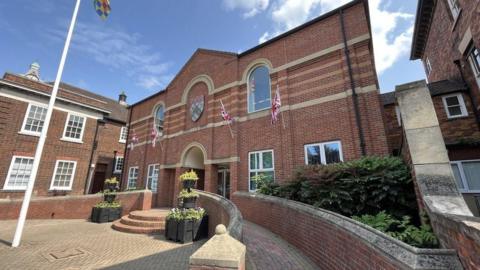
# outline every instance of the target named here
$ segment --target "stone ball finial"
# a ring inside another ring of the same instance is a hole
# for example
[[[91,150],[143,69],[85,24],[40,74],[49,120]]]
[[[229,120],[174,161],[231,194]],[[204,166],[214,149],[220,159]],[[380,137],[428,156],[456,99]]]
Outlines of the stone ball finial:
[[[224,226],[226,225],[220,224],[216,226],[215,230],[215,234],[218,235],[226,234],[227,232],[227,228]]]

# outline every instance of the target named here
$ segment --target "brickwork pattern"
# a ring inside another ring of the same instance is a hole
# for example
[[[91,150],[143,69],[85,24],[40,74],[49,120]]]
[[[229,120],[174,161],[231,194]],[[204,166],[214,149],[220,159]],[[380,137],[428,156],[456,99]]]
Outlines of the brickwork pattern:
[[[351,93],[345,56],[341,48],[343,44],[339,14],[333,14],[292,34],[252,51],[240,55],[204,50],[198,50],[173,80],[167,89],[132,107],[130,131],[135,131],[141,143],[128,151],[123,182],[127,182],[128,167],[139,166],[138,186],[144,186],[148,165],[157,163],[169,168],[160,172],[159,180],[162,190],[171,190],[177,188],[178,178],[172,178],[173,172],[168,170],[173,169],[177,176],[182,153],[190,142],[198,142],[206,149],[204,160],[215,160],[235,157],[241,162],[229,162],[231,177],[231,194],[237,190],[248,190],[248,152],[269,149],[274,149],[275,175],[276,181],[287,181],[292,175],[294,168],[304,164],[304,144],[341,140],[344,160],[349,160],[361,157],[360,145]],[[388,153],[379,97],[368,25],[363,2],[359,1],[344,10],[347,40],[359,40],[349,46],[356,88],[358,92],[361,120],[365,137],[367,155],[384,155]],[[280,122],[273,127],[270,123],[270,115],[268,110],[252,113],[247,113],[247,84],[245,79],[252,66],[260,60],[270,67],[271,91],[273,96],[278,85],[282,98],[282,103],[285,109],[280,116]],[[165,114],[164,135],[155,148],[149,143],[153,119],[152,114],[154,105],[164,103],[167,109]],[[218,88],[225,88],[221,92],[209,93],[205,98],[205,111],[196,123],[190,119],[190,100]],[[231,115],[237,119],[232,126],[234,135],[233,140],[227,126],[221,125],[220,100]],[[208,83],[201,81],[187,88],[192,80],[204,73],[212,79],[213,89],[209,89]],[[298,64],[291,63],[309,55],[324,51],[323,55]],[[205,190],[215,192],[216,178],[211,178]],[[167,206],[165,195],[159,193],[158,201],[163,206]],[[205,174],[214,176],[215,167],[205,169]],[[187,104],[183,104],[181,98],[186,90]],[[318,104],[309,104],[322,99],[326,101]],[[175,193],[169,204],[175,205]]]
[[[460,80],[461,76],[453,60],[462,59],[463,71],[466,80],[472,91],[473,96],[477,100],[477,104],[480,104],[480,89],[474,77],[473,72],[469,64],[459,50],[458,47],[467,30],[470,29],[475,47],[480,49],[480,5],[477,1],[459,0],[458,2],[462,11],[456,23],[451,13],[447,1],[437,1],[428,37],[428,40],[424,51],[423,62],[428,57],[432,67],[432,71],[428,78],[429,82],[433,82],[448,79],[455,79]]]
[[[103,195],[97,193],[96,195],[74,196],[64,196],[44,198],[32,198],[27,216],[28,219],[89,219],[91,214],[92,208],[95,204],[103,200]],[[118,193],[117,200],[121,202],[123,208],[122,210],[124,215],[134,210],[147,210],[151,208],[152,204],[151,192],[140,192],[136,192]],[[0,200],[0,220],[11,219],[17,219],[19,215],[23,199],[15,199],[13,200]]]

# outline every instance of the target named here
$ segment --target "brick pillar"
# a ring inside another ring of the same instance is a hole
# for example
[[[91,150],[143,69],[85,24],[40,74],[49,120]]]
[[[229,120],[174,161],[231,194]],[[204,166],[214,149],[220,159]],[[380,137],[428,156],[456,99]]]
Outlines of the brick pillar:
[[[170,169],[161,169],[159,172],[159,178],[157,187],[156,200],[156,207],[166,207],[171,206],[172,190],[171,188],[173,184],[171,181],[173,179],[175,171]]]
[[[204,190],[208,192],[215,193],[216,193],[217,183],[217,166],[212,164],[206,164],[205,167],[205,185]]]
[[[230,168],[230,196],[232,196],[232,194],[238,190],[239,170],[239,162],[232,162],[229,164]]]
[[[174,179],[172,179],[173,190],[172,201],[172,207],[177,207],[178,203],[177,202],[178,195],[182,188],[180,181],[180,176],[182,173],[186,171],[186,169],[179,167],[178,166],[175,170],[175,175]]]

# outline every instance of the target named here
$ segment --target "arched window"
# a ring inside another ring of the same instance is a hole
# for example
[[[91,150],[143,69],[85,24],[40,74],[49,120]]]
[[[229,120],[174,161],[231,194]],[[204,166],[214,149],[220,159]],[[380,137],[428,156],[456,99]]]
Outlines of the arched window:
[[[267,67],[262,65],[255,68],[250,74],[248,80],[248,112],[253,112],[265,109],[270,108],[271,104],[271,93],[270,78],[269,71]]]
[[[161,105],[160,105],[156,108],[154,117],[155,121],[155,126],[160,135],[163,134],[164,116],[164,107]]]

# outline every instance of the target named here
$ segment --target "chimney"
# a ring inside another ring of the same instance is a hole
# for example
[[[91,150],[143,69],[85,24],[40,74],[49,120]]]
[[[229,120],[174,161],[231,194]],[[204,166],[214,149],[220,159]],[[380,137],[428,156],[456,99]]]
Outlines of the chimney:
[[[127,97],[124,91],[122,91],[119,96],[118,100],[119,104],[126,106],[128,105],[126,101]]]
[[[29,70],[24,76],[29,79],[36,81],[40,81],[40,73],[39,75],[40,66],[37,62],[33,62],[30,66],[30,68]]]

